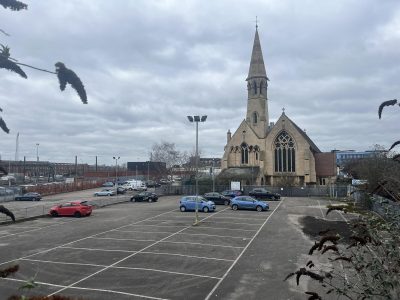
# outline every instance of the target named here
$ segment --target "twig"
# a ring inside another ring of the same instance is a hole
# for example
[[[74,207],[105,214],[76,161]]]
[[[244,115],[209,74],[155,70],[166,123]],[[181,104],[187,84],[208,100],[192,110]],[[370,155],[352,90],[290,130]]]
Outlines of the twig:
[[[1,31],[4,35],[9,36],[11,35],[9,34],[3,30],[1,28],[0,31],[0,33]]]
[[[16,62],[16,64],[28,67],[34,69],[41,71],[46,72],[53,74],[57,74],[58,73],[50,71],[43,69],[42,69],[29,65],[22,63]]]

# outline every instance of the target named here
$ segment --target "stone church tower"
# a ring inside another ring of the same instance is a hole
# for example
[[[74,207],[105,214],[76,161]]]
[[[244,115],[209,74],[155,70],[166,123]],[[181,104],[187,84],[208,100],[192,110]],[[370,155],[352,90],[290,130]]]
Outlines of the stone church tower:
[[[247,110],[246,120],[259,138],[265,138],[267,131],[267,127],[269,123],[267,97],[268,79],[265,68],[261,47],[257,27],[256,30],[248,76],[246,80],[248,93]]]
[[[245,118],[233,134],[228,129],[227,136],[227,142],[221,164],[222,171],[218,177],[232,181],[241,181],[242,185],[301,186],[329,181],[335,177],[335,164],[330,164],[332,171],[323,174],[334,174],[329,178],[319,178],[317,173],[318,165],[325,166],[328,157],[332,161],[333,155],[322,153],[303,129],[298,126],[283,112],[275,123],[269,122],[268,101],[267,93],[269,80],[267,76],[257,26],[255,34],[247,80],[247,112]]]

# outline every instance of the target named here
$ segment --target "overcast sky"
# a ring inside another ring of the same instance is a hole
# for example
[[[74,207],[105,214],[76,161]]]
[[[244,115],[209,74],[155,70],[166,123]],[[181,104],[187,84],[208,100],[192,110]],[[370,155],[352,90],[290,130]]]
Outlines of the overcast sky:
[[[195,126],[187,121],[186,115],[208,115],[207,121],[199,125],[199,141],[203,156],[222,157],[228,128],[234,132],[245,117],[247,97],[246,82],[255,30],[255,19],[258,15],[259,34],[269,82],[269,121],[278,120],[284,106],[286,114],[303,129],[323,152],[338,149],[368,150],[376,143],[388,147],[400,137],[398,125],[399,107],[385,108],[382,121],[378,119],[377,108],[382,101],[400,97],[400,1],[336,0],[329,1],[309,0],[182,1],[120,0],[43,0],[26,2],[29,10],[16,12],[0,8],[0,28],[9,33],[9,37],[0,33],[0,43],[10,46],[12,56],[21,62],[54,71],[54,64],[60,60],[76,72],[85,84],[89,105],[83,105],[76,93],[70,86],[62,93],[55,75],[24,68],[28,76],[27,80],[4,69],[0,69],[0,113],[11,131],[8,135],[0,131],[0,159],[14,159],[16,135],[19,131],[19,159],[36,160],[36,143],[39,143],[39,159],[60,162],[73,162],[76,154],[78,161],[93,164],[97,154],[100,164],[113,164],[112,155],[121,156],[120,162],[148,160],[151,147],[154,143],[164,141],[174,142],[180,151],[192,151],[195,143]]]

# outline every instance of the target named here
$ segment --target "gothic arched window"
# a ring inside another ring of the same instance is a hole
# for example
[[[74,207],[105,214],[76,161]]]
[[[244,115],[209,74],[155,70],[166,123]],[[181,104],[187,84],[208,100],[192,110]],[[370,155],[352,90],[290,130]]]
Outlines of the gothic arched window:
[[[246,143],[242,143],[241,148],[241,163],[244,164],[248,164],[249,158],[249,152],[248,145]]]
[[[257,84],[255,80],[253,83],[253,87],[254,95],[258,94],[257,93]]]
[[[261,81],[260,84],[260,95],[264,94],[263,93],[262,88],[263,90],[263,81]]]
[[[258,122],[258,117],[257,112],[253,112],[252,117],[253,124],[257,124]]]
[[[295,146],[293,138],[289,136],[289,135],[286,131],[282,131],[274,141],[275,150],[274,148],[275,168],[275,172],[295,172]]]

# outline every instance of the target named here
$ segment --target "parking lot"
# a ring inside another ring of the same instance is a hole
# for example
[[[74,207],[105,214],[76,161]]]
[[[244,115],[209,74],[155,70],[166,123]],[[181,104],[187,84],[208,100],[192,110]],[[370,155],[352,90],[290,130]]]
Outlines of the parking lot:
[[[270,210],[266,212],[246,211],[234,211],[226,206],[218,206],[215,213],[200,213],[201,224],[193,227],[194,213],[190,212],[181,213],[178,208],[179,197],[162,197],[157,203],[124,203],[96,210],[91,217],[77,219],[73,218],[43,218],[0,227],[0,268],[17,263],[21,270],[13,277],[0,280],[0,290],[2,295],[8,296],[19,292],[18,287],[32,277],[40,285],[31,293],[45,295],[61,294],[89,299],[305,299],[303,289],[307,289],[309,281],[300,290],[291,282],[282,282],[285,276],[307,261],[306,253],[313,242],[302,232],[299,218],[308,215],[323,219],[327,200],[308,198],[285,198],[280,201],[270,203]],[[345,217],[336,211],[327,219],[343,221]]]

